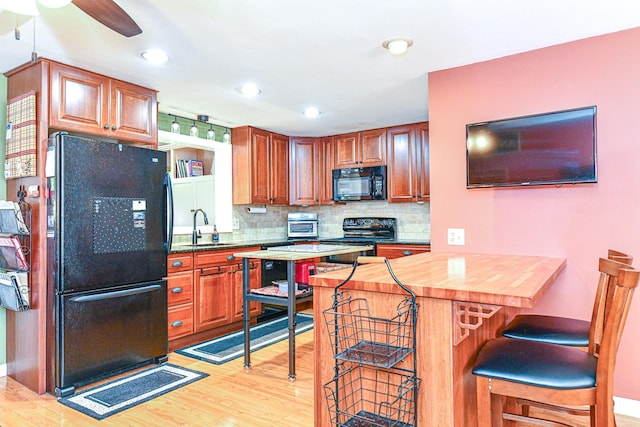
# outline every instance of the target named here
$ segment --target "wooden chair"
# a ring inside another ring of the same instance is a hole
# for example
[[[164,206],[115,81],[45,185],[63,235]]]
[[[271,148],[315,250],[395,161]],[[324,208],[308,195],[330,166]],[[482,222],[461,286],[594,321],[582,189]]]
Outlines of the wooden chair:
[[[592,314],[591,321],[555,316],[532,314],[517,315],[505,328],[502,332],[502,336],[510,338],[529,340],[576,347],[588,347],[590,334],[602,334],[602,325],[595,322],[599,311],[604,309],[611,296],[609,289],[613,289],[610,282],[600,282]],[[630,266],[633,261],[633,256],[615,250],[609,249],[607,258]],[[600,289],[600,285],[604,285],[605,289]],[[601,293],[606,296],[601,297]]]
[[[564,424],[516,413],[515,399],[525,399],[550,409],[563,411],[576,406],[589,406],[592,427],[615,427],[613,408],[613,380],[616,354],[634,291],[640,279],[640,272],[618,262],[600,258],[599,269],[603,275],[616,279],[610,302],[601,314],[604,318],[604,328],[599,347],[597,343],[598,337],[591,338],[588,351],[559,345],[500,337],[489,341],[480,349],[473,371],[477,382],[477,399],[479,427],[502,426],[503,420],[520,421],[539,426],[556,426]],[[508,403],[507,411],[503,412],[505,397]]]

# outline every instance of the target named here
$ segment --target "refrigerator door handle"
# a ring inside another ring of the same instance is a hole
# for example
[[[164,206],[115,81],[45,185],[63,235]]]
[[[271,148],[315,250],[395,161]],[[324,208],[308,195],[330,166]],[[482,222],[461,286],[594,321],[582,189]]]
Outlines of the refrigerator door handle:
[[[166,199],[167,209],[165,237],[164,247],[167,255],[170,253],[172,244],[173,230],[174,209],[173,202],[173,196],[171,178],[169,173],[166,173],[163,184],[164,184]]]
[[[158,284],[154,285],[150,285],[138,288],[126,290],[122,290],[103,293],[97,294],[80,296],[69,299],[74,302],[90,302],[123,297],[129,296],[161,290],[162,286]]]

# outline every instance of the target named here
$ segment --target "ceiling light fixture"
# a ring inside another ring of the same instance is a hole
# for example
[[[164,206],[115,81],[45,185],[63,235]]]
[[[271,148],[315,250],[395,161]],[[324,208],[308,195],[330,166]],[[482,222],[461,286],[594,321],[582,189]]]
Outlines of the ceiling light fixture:
[[[207,131],[206,138],[209,140],[215,140],[215,131],[212,124],[210,124],[210,128]]]
[[[230,143],[231,141],[231,135],[229,131],[229,128],[226,128],[225,132],[223,136],[223,142],[226,143]]]
[[[167,62],[169,58],[167,54],[163,51],[159,49],[151,49],[141,53],[141,56],[147,61],[152,64],[156,65],[161,64]]]
[[[304,110],[304,115],[308,118],[315,118],[319,116],[320,115],[320,111],[317,108],[313,107],[308,107],[308,108]]]
[[[253,83],[245,83],[241,88],[241,90],[242,94],[248,97],[252,97],[257,95],[261,93],[261,90]]]
[[[198,137],[199,131],[195,121],[194,119],[193,124],[190,129],[190,136],[193,137]]]
[[[171,132],[174,133],[180,133],[180,125],[177,119],[177,116],[174,115],[174,120],[171,125]]]
[[[394,37],[383,41],[382,46],[386,49],[393,55],[399,55],[403,54],[413,45],[413,41],[411,38],[403,37]]]

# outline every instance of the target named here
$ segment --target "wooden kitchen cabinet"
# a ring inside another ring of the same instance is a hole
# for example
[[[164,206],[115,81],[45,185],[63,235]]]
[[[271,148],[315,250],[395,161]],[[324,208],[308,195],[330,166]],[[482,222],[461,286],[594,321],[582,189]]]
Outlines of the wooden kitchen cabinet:
[[[233,204],[258,204],[287,205],[289,201],[289,137],[251,127],[245,126],[232,129],[233,183]]]
[[[388,128],[387,133],[387,190],[389,202],[424,202],[429,200],[429,143],[428,122],[420,123]]]
[[[207,340],[242,328],[242,303],[243,299],[242,284],[242,260],[233,256],[236,252],[261,250],[258,246],[239,250],[212,250],[170,254],[168,258],[168,307],[169,351]],[[251,261],[250,268],[250,287],[256,288],[261,286],[261,265],[259,261]],[[250,315],[253,319],[261,313],[261,303],[251,302]]]
[[[426,252],[430,252],[430,245],[426,244],[394,244],[382,243],[380,244],[376,244],[376,256],[384,257],[388,259],[401,258],[401,257],[413,255]]]
[[[292,137],[290,141],[290,198],[290,205],[322,205],[333,204],[332,195],[332,173],[334,162],[333,137],[318,138],[304,137]]]
[[[214,251],[196,252],[194,261],[196,270],[194,275],[196,288],[195,297],[195,310],[194,325],[195,333],[227,325],[234,322],[242,320],[242,260],[237,258],[233,254],[238,250]],[[261,274],[259,264],[254,263],[250,271],[251,288],[261,287]],[[251,306],[251,314],[257,316],[261,308],[260,304],[256,303]],[[240,295],[240,315],[238,318],[238,295]],[[259,246],[242,251],[260,250]]]
[[[345,168],[360,167],[381,166],[386,164],[386,129],[375,129],[358,132],[334,136],[335,146],[335,169]]]
[[[222,326],[230,322],[231,316],[229,302],[231,299],[231,285],[229,279],[231,266],[219,265],[214,267],[200,268],[195,273],[197,304],[195,308],[195,331],[199,332],[204,330]]]
[[[332,172],[335,167],[335,141],[334,137],[325,137],[323,138],[319,138],[321,147],[319,175],[319,189],[320,205],[326,205],[335,204],[333,197],[333,185]]]
[[[168,303],[168,341],[188,335],[193,334],[193,285],[194,281],[193,272],[193,253],[185,254],[170,254],[168,257],[168,272],[167,281]]]
[[[50,71],[50,89],[51,99],[49,115],[49,127],[56,129],[82,133],[157,146],[157,92],[146,88],[73,67],[51,62]]]
[[[320,158],[321,148],[316,138],[306,137],[292,137],[290,140],[290,205],[318,205],[320,202],[319,192]]]

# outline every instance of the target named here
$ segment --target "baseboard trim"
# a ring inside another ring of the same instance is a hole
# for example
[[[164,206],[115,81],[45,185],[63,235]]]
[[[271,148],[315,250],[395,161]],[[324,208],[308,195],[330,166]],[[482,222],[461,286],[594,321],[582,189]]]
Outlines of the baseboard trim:
[[[628,416],[640,419],[640,401],[624,398],[614,396],[614,412],[617,414]]]
[[[5,364],[0,364],[0,377],[5,377],[7,374],[7,365]]]

